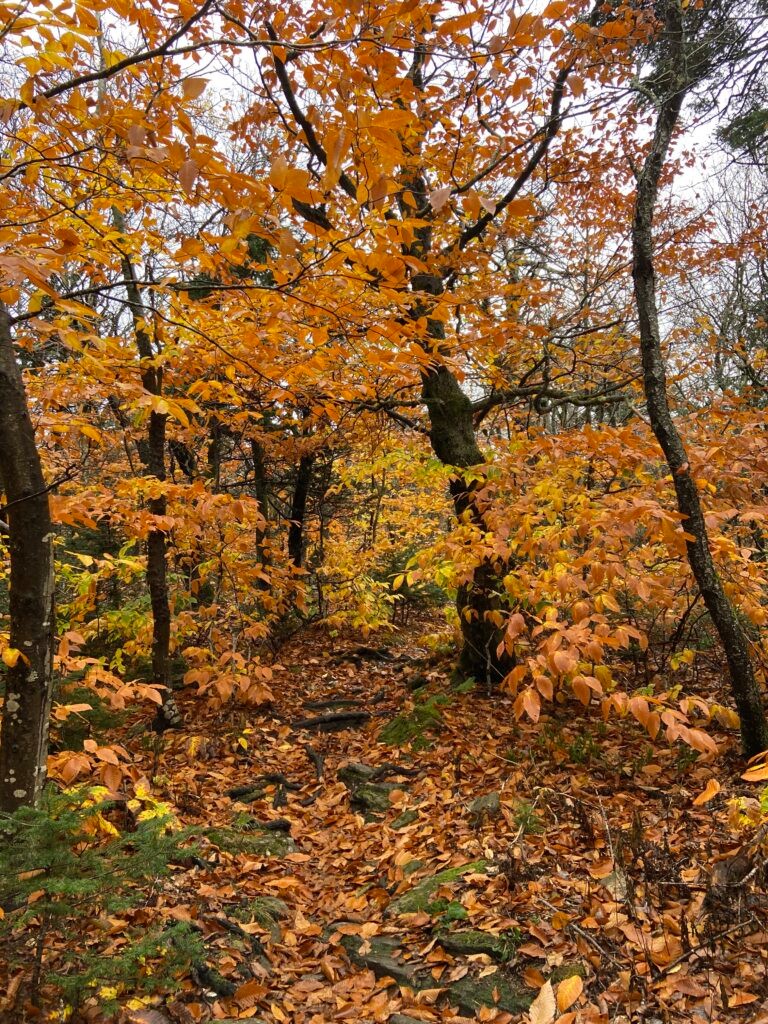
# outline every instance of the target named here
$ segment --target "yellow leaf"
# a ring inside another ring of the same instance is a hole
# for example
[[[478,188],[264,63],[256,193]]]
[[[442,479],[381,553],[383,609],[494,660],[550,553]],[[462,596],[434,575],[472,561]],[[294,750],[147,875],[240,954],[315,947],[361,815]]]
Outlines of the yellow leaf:
[[[79,427],[80,433],[100,445],[102,441],[102,435],[99,430],[91,425],[86,424]]]
[[[578,975],[572,975],[561,982],[558,988],[557,995],[557,1008],[562,1013],[575,1003],[583,991],[583,983],[582,978]]]
[[[696,806],[700,806],[706,803],[720,792],[721,786],[719,782],[714,778],[710,778],[704,790],[694,799],[693,804]]]
[[[2,659],[6,666],[13,669],[17,664],[19,660],[23,658],[22,652],[15,648],[7,647],[2,651]]]

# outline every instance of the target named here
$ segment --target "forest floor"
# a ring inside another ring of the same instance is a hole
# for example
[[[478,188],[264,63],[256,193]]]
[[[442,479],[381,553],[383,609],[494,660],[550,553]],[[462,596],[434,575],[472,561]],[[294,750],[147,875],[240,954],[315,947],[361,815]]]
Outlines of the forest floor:
[[[187,727],[154,740],[128,732],[124,742],[183,825],[222,827],[221,842],[205,843],[201,858],[157,884],[142,914],[194,923],[204,933],[209,971],[192,971],[175,994],[124,1012],[123,1021],[178,1024],[237,1019],[315,1024],[327,1021],[382,1022],[446,1021],[619,1022],[731,1021],[768,1022],[768,913],[762,865],[748,839],[755,831],[737,832],[729,802],[740,795],[753,805],[760,789],[741,780],[733,734],[713,733],[724,754],[704,760],[685,747],[653,744],[635,722],[600,720],[599,711],[570,702],[546,708],[538,724],[514,721],[511,699],[449,688],[450,662],[432,657],[419,641],[430,624],[421,621],[389,638],[365,641],[305,631],[282,649],[273,684],[275,702],[267,711],[214,710],[186,692],[181,697]],[[380,743],[381,728],[401,713],[400,732],[427,727],[423,749]],[[295,725],[302,718],[353,711],[370,715],[331,732]],[[705,804],[694,802],[715,776],[723,789]]]

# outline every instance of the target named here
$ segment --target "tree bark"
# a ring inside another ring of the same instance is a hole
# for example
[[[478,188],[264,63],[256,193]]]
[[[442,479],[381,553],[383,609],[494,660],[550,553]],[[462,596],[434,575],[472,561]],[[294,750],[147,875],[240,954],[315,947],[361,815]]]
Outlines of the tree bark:
[[[52,695],[52,672],[55,629],[53,535],[49,501],[20,369],[12,339],[7,310],[0,303],[0,478],[5,494],[8,543],[10,551],[10,647],[22,653],[14,666],[5,668],[6,690],[0,734],[0,812],[11,812],[21,806],[31,806],[37,803],[45,780],[49,723]]]
[[[304,547],[304,530],[307,502],[315,459],[314,454],[305,454],[300,457],[292,500],[287,545],[289,558],[296,568],[301,568],[303,563]]]
[[[172,694],[171,661],[170,653],[171,615],[167,573],[167,534],[162,528],[151,528],[147,538],[147,567],[146,576],[152,610],[153,628],[151,654],[153,682],[162,687],[163,701],[155,720],[155,727],[159,729],[177,727],[181,724],[178,708]],[[145,392],[160,397],[163,390],[163,369],[153,348],[152,341],[146,325],[151,312],[144,305],[132,262],[125,256],[122,261],[125,286],[133,318],[136,345],[141,364],[141,379]],[[146,442],[140,446],[140,455],[147,474],[163,484],[166,478],[166,461],[165,457],[167,416],[152,409],[150,413]],[[149,512],[154,518],[167,515],[167,499],[163,491],[146,502]],[[117,226],[122,229],[122,217],[116,215]]]
[[[666,5],[667,22],[664,41],[668,52],[666,69],[670,83],[659,109],[651,146],[638,178],[632,229],[634,293],[638,312],[644,388],[650,423],[672,474],[678,509],[682,515],[689,564],[724,649],[730,673],[733,696],[739,713],[742,745],[745,754],[749,757],[768,749],[768,731],[760,689],[754,672],[747,638],[736,611],[725,592],[713,559],[699,494],[684,444],[670,411],[667,393],[665,363],[661,345],[653,252],[653,219],[661,175],[689,83],[686,78],[686,46],[682,12],[674,2]]]
[[[456,603],[462,637],[462,644],[457,669],[460,674],[490,685],[500,682],[514,666],[514,659],[502,647],[502,654],[498,653],[504,632],[493,623],[489,614],[504,607],[500,592],[502,568],[485,559],[475,568],[471,581],[458,586]],[[481,466],[486,460],[477,442],[471,400],[464,392],[455,376],[445,364],[437,364],[422,374],[422,397],[428,411],[432,449],[443,464],[461,469]],[[457,519],[467,516],[483,529],[483,516],[472,494],[476,485],[457,472],[449,486]],[[442,276],[421,274],[413,278],[412,287],[430,295],[439,296],[444,288]],[[437,319],[427,318],[428,336],[439,342],[445,339],[444,325]],[[424,315],[424,306],[421,302],[413,311],[414,319]]]
[[[259,510],[264,520],[264,526],[256,531],[256,552],[259,562],[265,567],[269,562],[269,554],[266,542],[267,538],[267,524],[269,517],[269,487],[263,447],[258,440],[252,438],[251,443],[252,460],[254,472],[254,493],[259,505]]]

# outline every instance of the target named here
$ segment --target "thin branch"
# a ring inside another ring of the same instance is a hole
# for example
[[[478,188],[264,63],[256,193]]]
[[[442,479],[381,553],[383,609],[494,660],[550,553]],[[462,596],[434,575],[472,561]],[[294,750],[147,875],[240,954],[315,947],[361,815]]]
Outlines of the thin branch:
[[[303,131],[308,147],[315,157],[326,167],[328,166],[328,156],[311,123],[299,105],[285,64],[273,49],[272,54],[276,73],[284,96],[294,118]],[[353,199],[357,199],[357,189],[354,183],[345,172],[341,171],[339,175],[339,184],[349,197]],[[265,28],[273,44],[277,44],[278,37],[271,23],[266,21]]]

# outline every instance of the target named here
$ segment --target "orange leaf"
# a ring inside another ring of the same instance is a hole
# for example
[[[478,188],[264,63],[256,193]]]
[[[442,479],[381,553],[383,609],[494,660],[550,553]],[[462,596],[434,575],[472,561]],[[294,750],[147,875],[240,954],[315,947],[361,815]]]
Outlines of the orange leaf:
[[[523,693],[523,706],[527,714],[534,722],[538,721],[540,714],[540,699],[538,693],[530,687]]]
[[[575,1003],[583,991],[583,983],[582,978],[578,975],[572,975],[561,982],[558,988],[557,995],[557,1008],[562,1013]]]
[[[694,799],[693,804],[697,806],[703,805],[709,801],[720,792],[721,786],[719,782],[714,778],[710,778],[704,790]]]
[[[604,37],[609,38],[622,38],[630,34],[632,27],[629,23],[623,21],[614,21],[606,24],[601,27],[601,32]],[[683,472],[688,468],[686,463],[678,472]]]
[[[192,77],[185,79],[182,83],[182,92],[184,99],[189,99],[193,100],[198,98],[204,91],[208,83],[208,79]]]

